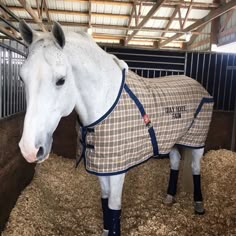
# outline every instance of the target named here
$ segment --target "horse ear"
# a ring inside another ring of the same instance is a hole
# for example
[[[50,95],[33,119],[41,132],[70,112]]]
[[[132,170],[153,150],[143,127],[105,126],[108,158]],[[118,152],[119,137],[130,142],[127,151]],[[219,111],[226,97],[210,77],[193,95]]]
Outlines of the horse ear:
[[[62,48],[64,47],[65,43],[65,36],[63,30],[61,26],[58,22],[54,22],[52,29],[52,33],[57,42],[60,46]]]
[[[31,28],[24,20],[21,20],[19,23],[19,30],[22,37],[25,42],[29,45],[33,42],[34,31]]]

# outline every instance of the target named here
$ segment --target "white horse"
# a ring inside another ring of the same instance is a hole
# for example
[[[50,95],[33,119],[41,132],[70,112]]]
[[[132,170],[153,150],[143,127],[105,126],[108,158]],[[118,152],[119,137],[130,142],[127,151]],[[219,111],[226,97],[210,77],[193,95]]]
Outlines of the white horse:
[[[49,155],[52,143],[52,135],[58,124],[61,118],[70,114],[74,108],[79,116],[81,122],[85,126],[94,122],[104,115],[114,103],[120,88],[122,81],[122,69],[128,69],[126,63],[105,52],[94,42],[90,36],[83,32],[77,33],[68,33],[66,37],[61,27],[58,23],[54,23],[51,33],[39,33],[34,31],[24,22],[20,22],[20,31],[23,38],[29,46],[29,54],[20,72],[20,77],[25,85],[27,105],[27,111],[25,117],[23,133],[19,145],[23,156],[29,163],[41,162],[47,159]],[[125,173],[109,176],[99,176],[99,180],[101,188],[104,228],[102,235],[120,235],[120,221],[122,189],[125,177]],[[192,170],[194,182],[194,195],[195,211],[200,214],[204,214],[200,182],[200,162],[204,149],[192,149]],[[170,153],[171,170],[168,190],[166,199],[163,201],[167,204],[173,204],[176,190],[180,158],[180,153],[174,145]]]

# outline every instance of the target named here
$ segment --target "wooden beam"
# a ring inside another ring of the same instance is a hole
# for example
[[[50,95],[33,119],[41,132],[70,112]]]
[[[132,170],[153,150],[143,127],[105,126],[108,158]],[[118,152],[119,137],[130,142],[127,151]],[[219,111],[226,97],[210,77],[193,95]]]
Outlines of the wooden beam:
[[[88,19],[89,18],[88,22],[89,26],[90,29],[91,27],[92,13],[92,1],[90,0],[88,2],[89,15]]]
[[[211,23],[211,30],[210,43],[211,48],[213,44],[217,45],[218,43],[218,36],[220,29],[220,17],[213,19]],[[216,3],[220,3],[221,0],[215,0],[212,2]]]
[[[126,36],[128,36],[129,30],[131,25],[132,19],[134,15],[135,9],[135,5],[133,4],[130,16],[127,27],[129,28],[126,30]],[[124,46],[125,44],[125,39],[124,41]]]
[[[161,6],[166,0],[159,0],[158,3],[155,4],[148,13],[144,19],[143,17],[143,19],[137,27],[137,29],[133,31],[131,35],[129,35],[126,41],[127,45],[129,41],[132,40],[133,37],[138,33],[140,29],[144,27],[144,26],[151,17],[159,10]]]
[[[191,41],[187,42],[187,47],[188,47],[194,43],[197,38],[200,34],[194,34],[196,35],[192,35],[190,40]],[[198,29],[199,32],[203,32],[202,31],[205,27],[205,25],[204,25],[199,28]]]
[[[187,47],[188,50],[191,50],[197,47],[199,47],[203,45],[205,45],[205,44],[210,42],[210,37],[203,39],[197,42],[192,44]]]
[[[236,26],[230,28],[229,29],[225,30],[224,31],[219,33],[219,36],[220,38],[223,37],[233,34],[235,34],[236,32]]]
[[[16,27],[10,22],[5,18],[4,17],[0,15],[0,20],[1,20],[6,24],[11,27],[14,32],[19,32],[19,29]]]
[[[126,1],[100,0],[92,0],[92,2],[96,4],[109,5],[127,6],[131,6],[133,5],[133,1]],[[217,8],[221,5],[213,3],[205,3],[204,0],[201,2],[194,2],[193,4],[193,8],[196,9],[203,9],[208,10],[213,8]],[[169,1],[164,3],[163,6],[164,7],[174,7],[179,3],[175,0],[169,0]],[[151,6],[155,5],[156,2],[154,1],[143,1],[143,6]],[[57,1],[76,2],[84,3],[88,1],[86,0],[57,0]],[[188,8],[190,4],[190,2],[184,2],[180,4],[182,8]]]
[[[47,31],[41,20],[39,18],[35,13],[35,12],[31,7],[29,3],[25,0],[18,0],[19,2],[30,15],[39,26],[40,27],[42,31],[46,32]]]
[[[1,7],[0,9],[1,14],[5,19],[9,18],[9,16]]]
[[[69,10],[50,9],[49,9],[50,14],[65,14],[83,16],[88,16],[89,14],[89,12],[84,12]],[[99,17],[119,18],[130,18],[130,15],[128,14],[117,14],[101,13],[97,13],[93,12],[93,15]],[[25,9],[21,7],[13,6],[8,6],[9,9],[13,11],[25,11]],[[151,18],[154,20],[165,20],[169,21],[170,19],[170,17],[156,16]],[[199,19],[189,18],[188,21],[195,22]],[[140,19],[142,19],[146,16],[140,16]],[[33,10],[37,10],[36,8],[32,8]],[[173,19],[175,20],[179,20],[178,18]],[[181,19],[181,20],[185,20],[183,19],[185,18]]]
[[[44,3],[44,7],[48,21],[49,22],[51,22],[51,18],[49,12],[47,4],[47,0],[45,0]]]
[[[21,20],[7,7],[2,3],[0,3],[0,7],[2,11],[3,10],[5,12],[18,22]]]
[[[38,16],[40,19],[40,7],[39,0],[36,0],[36,4]]]
[[[39,12],[39,19],[42,19],[42,17],[44,6],[45,0],[41,0],[41,2]]]
[[[183,24],[183,28],[184,28],[187,21],[188,20],[189,21],[188,17],[189,17],[190,12],[192,8],[193,0],[191,0],[191,4],[190,4],[186,13],[185,20],[184,18]]]
[[[139,20],[141,16],[142,12],[141,13],[142,5],[142,1],[140,1],[139,8],[137,21],[139,25]]]
[[[182,32],[176,29],[171,29],[165,30],[165,28],[158,28],[148,27],[144,27],[139,31],[156,32],[168,32],[177,33]],[[100,28],[122,30],[128,30],[128,27],[127,26],[111,25],[99,24],[95,24],[94,23],[93,28]],[[59,22],[62,26],[81,27],[88,27],[88,23],[84,23],[72,22],[59,21]],[[27,23],[34,24],[36,23],[31,19],[24,18],[26,19],[24,19]],[[210,35],[210,33],[204,33],[196,31],[193,31],[192,34],[198,34],[196,35],[203,34]],[[138,28],[136,27],[130,27],[129,29],[131,30],[135,30]],[[46,25],[49,24],[48,22],[44,21],[42,22]],[[8,20],[11,22],[15,22],[15,20],[11,19]]]
[[[135,0],[134,2],[134,6],[135,12],[134,10],[135,14],[135,26],[138,26],[140,17],[141,17],[141,10],[142,4],[141,0],[140,3],[137,3],[137,0]],[[138,11],[137,9],[138,6]]]
[[[220,32],[223,32],[228,23],[232,16],[234,12],[234,10],[232,10],[228,12],[224,21],[220,29]]]
[[[8,38],[12,39],[25,46],[27,45],[21,41],[17,38],[16,37],[15,35],[6,29],[2,26],[0,24],[0,32],[7,36]]]
[[[135,26],[137,26],[138,25],[137,16],[138,15],[137,10],[137,6],[134,2],[134,12]]]
[[[160,43],[160,47],[163,47],[172,41],[178,38],[184,34],[186,32],[190,32],[208,23],[214,19],[227,12],[234,8],[236,5],[236,1],[231,1],[219,8],[211,11],[209,14],[196,22],[188,27],[184,29],[184,33],[178,33],[163,42]]]
[[[89,12],[84,12],[69,10],[52,9],[48,9],[49,13],[52,14],[74,15],[83,16],[89,16]],[[122,18],[129,18],[129,15],[121,14],[117,14],[101,13],[97,13],[93,12],[93,16],[104,17]],[[9,9],[13,11],[25,11],[25,9],[21,7],[17,6],[8,6]],[[34,11],[38,10],[36,8],[32,8],[33,12]]]
[[[175,8],[174,12],[173,12],[171,17],[169,21],[168,21],[166,26],[165,29],[166,30],[168,30],[171,24],[175,18],[178,11],[180,7],[181,6],[179,6]],[[163,37],[164,36],[166,32],[164,32],[160,35]]]
[[[181,18],[182,18],[181,15],[181,9],[179,7],[178,11],[179,17],[179,21],[180,29],[183,30],[183,24]]]
[[[19,29],[12,24],[12,23],[8,21],[10,17],[7,13],[3,8],[0,8],[0,12],[2,13],[2,17],[0,14],[0,19],[4,22],[9,26],[10,26],[11,30],[15,36],[15,37],[19,37]],[[5,9],[7,9],[9,13],[12,13],[10,14],[14,15],[13,13],[9,11],[10,10],[5,7]]]
[[[110,35],[112,34],[100,33],[93,33],[93,38],[94,36],[98,37],[107,38],[111,39],[114,38],[124,39],[124,35],[118,34],[113,35],[115,34]],[[156,41],[157,37],[155,36],[140,35],[136,35],[133,39],[133,40],[137,40],[137,39],[145,41],[147,40]],[[173,42],[183,42],[183,40],[179,39],[181,40],[177,40]],[[162,37],[162,39],[165,39],[165,37]]]
[[[220,29],[220,19],[219,17],[215,19],[214,19],[211,24],[211,34],[210,41],[211,45],[214,44],[216,44],[217,46],[218,42],[218,36]]]
[[[180,10],[180,4],[185,0],[181,0],[181,2],[179,2],[179,3],[172,14],[171,18],[170,19],[167,24],[165,29],[168,30],[170,26],[174,20],[177,14]],[[180,14],[178,19],[180,22],[181,18],[180,20],[181,15]],[[161,36],[164,36],[165,32],[164,34],[163,32]]]

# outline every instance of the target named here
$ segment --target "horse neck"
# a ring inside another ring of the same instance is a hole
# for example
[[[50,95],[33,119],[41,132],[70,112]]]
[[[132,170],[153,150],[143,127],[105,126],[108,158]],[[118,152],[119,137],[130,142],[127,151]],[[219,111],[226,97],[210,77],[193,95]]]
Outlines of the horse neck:
[[[79,116],[81,122],[85,125],[91,124],[97,120],[105,114],[113,104],[118,94],[121,85],[122,77],[122,68],[120,68],[114,60],[114,56],[108,54],[102,50],[96,45],[85,43],[70,47],[67,51],[68,57],[72,66],[72,72],[74,76],[77,93],[76,105],[75,107],[76,111]]]

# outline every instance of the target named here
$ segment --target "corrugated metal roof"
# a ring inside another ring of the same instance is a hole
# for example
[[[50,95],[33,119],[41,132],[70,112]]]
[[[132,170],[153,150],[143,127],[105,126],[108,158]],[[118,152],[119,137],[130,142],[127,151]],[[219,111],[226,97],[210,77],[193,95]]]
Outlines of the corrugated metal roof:
[[[133,15],[130,26],[129,24],[133,6],[134,6],[134,1],[126,0],[107,1],[91,0],[91,9],[89,9],[89,1],[59,0],[45,0],[48,8],[51,20],[60,22],[65,30],[70,30],[77,31],[81,29],[84,30],[89,27],[89,19],[91,18],[91,24],[95,37],[98,40],[106,41],[106,36],[109,42],[115,43],[120,40],[111,40],[111,36],[118,36],[122,39],[126,39],[128,27],[132,28],[128,31],[130,36],[133,30],[138,28],[135,18],[140,22],[145,19],[147,15],[155,3],[154,0],[152,4],[150,1],[143,1],[140,5],[140,1],[136,1],[137,16]],[[143,43],[144,47],[154,41],[160,41],[172,36],[181,29],[179,19],[179,13],[176,14],[170,25],[168,23],[175,11],[175,8],[182,2],[174,0],[168,0],[157,10],[151,19],[149,19],[139,32],[129,41],[129,44],[138,43],[134,41],[139,40],[139,44]],[[214,5],[214,0],[192,0],[192,4],[190,0],[185,0],[184,4],[180,9],[182,21],[184,21],[189,8],[187,7],[192,6],[188,16],[189,21],[187,20],[185,24],[185,28],[188,27],[196,21],[207,15],[211,10],[216,8]],[[31,17],[23,8],[17,0],[2,0],[3,3],[14,13],[20,18],[28,20],[34,29],[38,30],[39,26],[35,24]],[[37,4],[36,0],[27,0],[37,15]],[[177,45],[179,39],[179,47],[182,47],[182,42],[185,37],[184,35],[175,41],[175,48]],[[148,39],[147,43],[140,41],[141,35]],[[47,23],[47,15],[44,9],[43,18]],[[91,15],[89,18],[89,10],[91,10]],[[203,33],[210,33],[209,28],[208,31]]]

